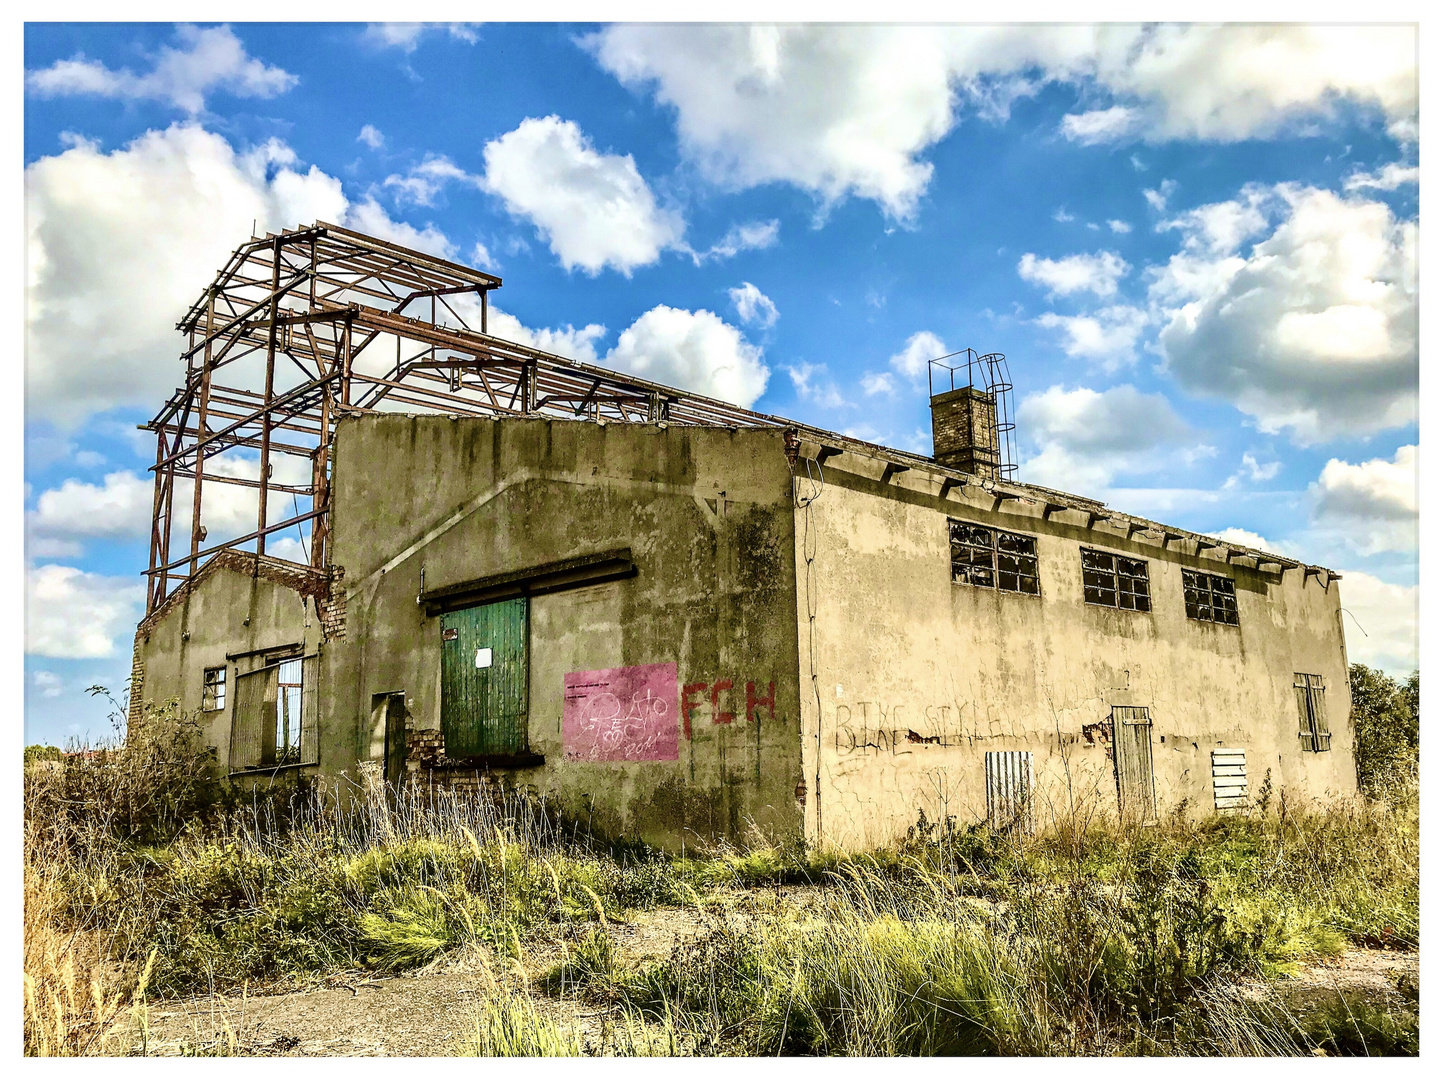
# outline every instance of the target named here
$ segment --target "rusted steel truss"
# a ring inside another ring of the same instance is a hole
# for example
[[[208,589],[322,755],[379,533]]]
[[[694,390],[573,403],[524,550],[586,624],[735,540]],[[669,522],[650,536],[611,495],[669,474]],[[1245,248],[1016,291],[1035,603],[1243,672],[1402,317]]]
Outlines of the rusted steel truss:
[[[146,426],[157,438],[147,611],[149,616],[215,552],[238,549],[265,555],[268,540],[297,538],[305,561],[320,575],[330,570],[330,457],[336,423],[345,416],[398,411],[480,416],[542,416],[575,420],[785,429],[792,463],[804,443],[819,462],[852,449],[885,465],[880,484],[915,469],[934,477],[943,500],[953,488],[979,484],[999,504],[1012,498],[1043,507],[1046,520],[1056,511],[1078,511],[1092,528],[1102,518],[1131,536],[1140,530],[1205,548],[1225,547],[1227,562],[1240,557],[1283,571],[1301,563],[1107,510],[1100,503],[1030,485],[964,476],[921,455],[888,448],[550,354],[487,334],[489,293],[502,285],[499,277],[320,221],[312,226],[256,238],[239,247],[177,325],[185,337],[185,382]],[[210,539],[204,507],[220,505],[214,524],[227,535]],[[255,492],[254,505],[234,500],[236,492]]]
[[[266,543],[284,535],[306,539],[301,525],[309,524],[307,558],[316,571],[328,568],[330,455],[336,423],[343,416],[388,411],[484,416],[540,415],[558,418],[722,426],[791,426],[788,421],[547,353],[487,334],[489,295],[502,281],[493,275],[326,223],[254,239],[238,248],[183,318],[185,380],[146,428],[157,436],[147,612],[153,611],[214,552],[242,547],[265,555]],[[210,539],[203,509],[219,484],[256,491],[253,529]],[[177,552],[182,540],[188,517],[189,545]]]

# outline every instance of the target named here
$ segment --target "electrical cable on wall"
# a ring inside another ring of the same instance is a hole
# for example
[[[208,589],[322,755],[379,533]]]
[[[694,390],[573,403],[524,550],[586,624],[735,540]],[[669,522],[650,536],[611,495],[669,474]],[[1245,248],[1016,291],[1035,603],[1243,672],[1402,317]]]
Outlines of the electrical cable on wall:
[[[816,751],[814,785],[814,798],[816,817],[816,842],[821,838],[822,812],[820,783],[822,706],[818,685],[818,674],[816,662],[816,634],[818,591],[818,583],[815,579],[815,557],[818,552],[818,533],[812,543],[813,523],[812,505],[824,491],[823,465],[817,460],[813,464],[819,475],[818,483],[812,469],[812,459],[805,458],[807,478],[811,487],[811,493],[807,498],[796,494],[796,504],[805,514],[802,544],[806,565],[806,598],[808,622],[810,679],[816,705]]]

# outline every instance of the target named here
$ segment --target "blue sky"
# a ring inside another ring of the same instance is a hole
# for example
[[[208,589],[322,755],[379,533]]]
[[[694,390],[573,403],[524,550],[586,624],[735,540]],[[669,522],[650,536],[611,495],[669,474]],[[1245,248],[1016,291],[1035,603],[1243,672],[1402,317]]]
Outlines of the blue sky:
[[[26,31],[27,383],[26,404],[27,742],[104,733],[106,709],[83,693],[93,683],[123,688],[147,553],[153,439],[137,430],[182,377],[174,322],[257,220],[261,231],[329,219],[480,266],[504,276],[493,331],[889,445],[930,452],[924,361],[965,346],[1007,354],[1015,387],[1021,479],[1100,498],[1125,510],[1339,569],[1351,657],[1405,673],[1416,663],[1418,125],[1414,29],[1271,27],[681,27],[545,25],[29,25]]]

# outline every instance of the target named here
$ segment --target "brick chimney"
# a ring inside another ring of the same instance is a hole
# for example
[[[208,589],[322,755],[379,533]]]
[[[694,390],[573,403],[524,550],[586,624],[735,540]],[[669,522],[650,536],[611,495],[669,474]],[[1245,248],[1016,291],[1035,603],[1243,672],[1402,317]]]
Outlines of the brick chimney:
[[[993,395],[972,385],[933,395],[931,400],[934,459],[940,465],[985,478],[994,479],[999,477],[1000,457],[996,403]]]

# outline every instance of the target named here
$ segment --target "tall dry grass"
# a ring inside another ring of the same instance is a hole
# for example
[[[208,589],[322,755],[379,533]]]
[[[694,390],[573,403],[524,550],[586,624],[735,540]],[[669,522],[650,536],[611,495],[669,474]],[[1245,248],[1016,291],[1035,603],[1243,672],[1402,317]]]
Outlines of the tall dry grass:
[[[471,1048],[482,1053],[650,1052],[904,1054],[1282,1053],[1332,1046],[1409,1046],[1403,1022],[1373,1017],[1359,1040],[1335,1017],[1322,1028],[1228,993],[1236,977],[1273,977],[1302,957],[1335,952],[1350,943],[1418,944],[1418,812],[1414,798],[1212,819],[1133,830],[1106,826],[1079,801],[1056,827],[1037,837],[921,821],[901,845],[866,853],[809,850],[801,843],[676,860],[637,849],[609,850],[544,805],[512,794],[497,799],[410,788],[341,801],[298,788],[235,803],[206,775],[206,752],[183,717],[160,714],[122,753],[26,775],[25,1051],[32,1054],[98,1054],[144,1049],[147,998],[270,983],[294,985],[343,968],[415,972],[467,953],[513,962],[556,937],[576,942],[539,986],[495,990],[483,1003]],[[623,963],[612,930],[630,912],[661,906],[688,907],[701,932],[661,961]],[[613,1034],[592,1047],[538,1012],[531,992],[591,998]],[[755,901],[758,885],[812,884],[809,902]]]

